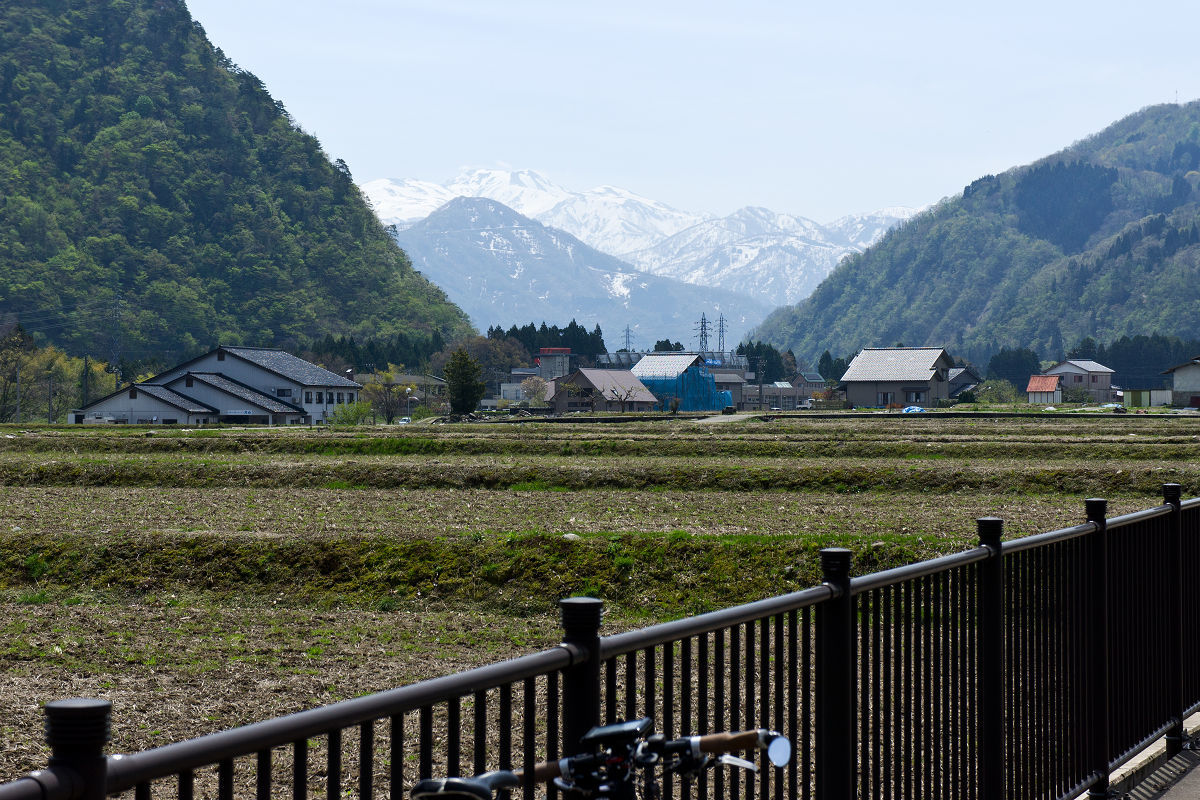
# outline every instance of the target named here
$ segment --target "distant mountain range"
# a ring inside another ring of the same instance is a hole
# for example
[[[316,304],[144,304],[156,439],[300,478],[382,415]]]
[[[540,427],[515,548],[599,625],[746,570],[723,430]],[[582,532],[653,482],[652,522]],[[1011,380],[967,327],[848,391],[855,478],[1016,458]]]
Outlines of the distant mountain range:
[[[744,293],[771,307],[797,301],[807,296],[845,255],[861,252],[888,229],[916,213],[914,209],[896,208],[844,218],[827,225],[758,208],[746,208],[722,219],[684,211],[619,188],[606,185],[578,193],[557,185],[536,171],[467,170],[446,184],[412,180],[374,180],[362,187],[383,222],[404,230],[456,197],[484,197],[501,202],[521,214],[568,233],[601,252],[628,262],[633,269],[694,284]]]
[[[981,365],[1001,347],[1028,348],[1053,359],[1089,336],[1101,342],[1155,334],[1188,340],[1200,338],[1200,102],[1148,107],[1061,151],[1032,164],[977,179],[960,194],[893,229],[867,251],[843,261],[809,298],[771,314],[757,335],[804,358],[815,359],[826,349],[841,357],[866,346],[937,345]]]
[[[709,346],[717,348],[716,326],[722,314],[726,322],[726,344],[733,345],[772,308],[750,297],[718,288],[697,286],[639,271],[615,257],[600,252],[572,236],[516,212],[499,201],[485,198],[456,197],[423,219],[396,233],[396,239],[420,272],[442,288],[462,307],[481,330],[494,325],[506,326],[544,320],[563,325],[572,318],[590,329],[599,323],[611,343],[627,325],[634,331],[638,346],[648,347],[661,338],[690,342],[702,313],[713,324]]]

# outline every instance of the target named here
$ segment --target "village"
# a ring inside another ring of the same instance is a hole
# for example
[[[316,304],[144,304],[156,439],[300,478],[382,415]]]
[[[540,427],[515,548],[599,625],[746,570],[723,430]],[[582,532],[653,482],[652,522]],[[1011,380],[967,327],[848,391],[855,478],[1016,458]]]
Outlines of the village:
[[[789,380],[765,382],[744,354],[733,352],[624,352],[600,354],[587,366],[567,348],[541,348],[533,366],[516,368],[491,380],[480,406],[485,410],[535,409],[543,413],[778,412],[806,410],[873,409],[916,411],[947,407],[970,400],[984,379],[973,367],[956,365],[944,348],[922,347],[864,348],[854,357],[839,381],[828,381],[814,370],[800,370]],[[235,346],[218,348],[144,380],[135,382],[70,413],[74,424],[206,425],[219,424],[284,425],[324,425],[332,422],[338,409],[370,398],[380,376],[373,373],[335,373],[279,349]],[[1087,359],[1068,359],[1028,379],[1025,394],[1029,405],[1055,408],[1063,403],[1084,402],[1117,410],[1167,406],[1200,408],[1200,361],[1200,356],[1163,372],[1173,383],[1171,389],[1123,388],[1112,383],[1113,369]],[[410,422],[415,409],[445,412],[447,381],[429,374],[388,374],[389,387],[403,390],[395,415],[403,422]]]

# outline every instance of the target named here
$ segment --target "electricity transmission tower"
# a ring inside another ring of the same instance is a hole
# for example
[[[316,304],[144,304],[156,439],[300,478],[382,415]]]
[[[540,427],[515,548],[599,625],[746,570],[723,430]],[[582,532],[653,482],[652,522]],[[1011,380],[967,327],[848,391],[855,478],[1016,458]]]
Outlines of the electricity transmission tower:
[[[627,352],[632,352],[633,333],[630,327],[627,325],[624,330],[624,350]]]
[[[719,316],[717,331],[718,329],[718,339],[719,343],[718,350],[724,359],[725,348],[726,319],[722,312]]]
[[[702,354],[708,351],[709,324],[703,312],[697,327],[699,343],[699,352]]]

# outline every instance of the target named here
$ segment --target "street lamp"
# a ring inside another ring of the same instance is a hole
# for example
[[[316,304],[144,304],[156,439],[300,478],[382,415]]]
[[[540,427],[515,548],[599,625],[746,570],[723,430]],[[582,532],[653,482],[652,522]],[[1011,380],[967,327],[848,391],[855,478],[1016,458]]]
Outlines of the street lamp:
[[[411,419],[412,387],[406,387],[405,391],[406,393],[406,416]]]

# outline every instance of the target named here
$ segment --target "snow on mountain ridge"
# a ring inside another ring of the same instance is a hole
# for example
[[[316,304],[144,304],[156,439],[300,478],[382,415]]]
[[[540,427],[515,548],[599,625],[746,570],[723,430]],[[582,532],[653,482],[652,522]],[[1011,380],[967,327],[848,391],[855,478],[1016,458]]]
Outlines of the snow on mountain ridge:
[[[456,197],[489,198],[551,228],[561,230],[597,250],[629,262],[635,269],[700,285],[747,292],[772,305],[795,303],[807,296],[844,256],[866,249],[897,224],[914,216],[920,210],[900,207],[885,208],[871,213],[848,215],[828,224],[748,205],[721,219],[683,211],[616,186],[604,185],[581,192],[570,191],[533,170],[468,169],[444,185],[414,180],[369,182],[362,187],[382,221],[402,229],[426,217]]]

